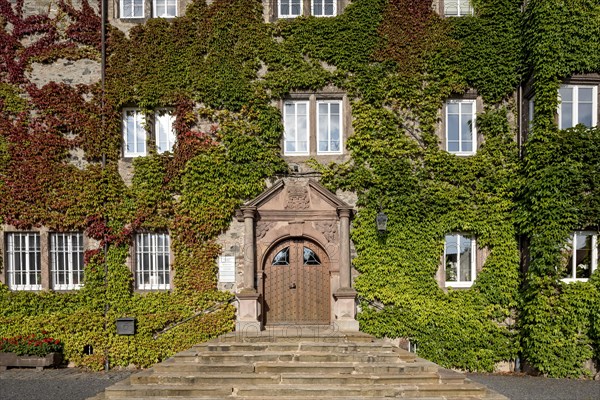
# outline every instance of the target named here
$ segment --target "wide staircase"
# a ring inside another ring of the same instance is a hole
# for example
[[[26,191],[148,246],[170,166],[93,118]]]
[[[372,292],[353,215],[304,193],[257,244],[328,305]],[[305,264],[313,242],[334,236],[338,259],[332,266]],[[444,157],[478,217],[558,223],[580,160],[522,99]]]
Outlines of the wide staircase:
[[[333,400],[360,399],[383,399],[394,398],[430,400],[457,399],[476,399],[499,400],[507,398],[467,379],[463,374],[442,368],[384,341],[362,333],[342,333],[328,330],[292,329],[274,329],[258,333],[242,335],[231,333],[181,352],[148,370],[133,375],[129,378],[110,387],[92,399],[226,399],[231,398],[252,400],[269,399],[291,400],[308,398]]]

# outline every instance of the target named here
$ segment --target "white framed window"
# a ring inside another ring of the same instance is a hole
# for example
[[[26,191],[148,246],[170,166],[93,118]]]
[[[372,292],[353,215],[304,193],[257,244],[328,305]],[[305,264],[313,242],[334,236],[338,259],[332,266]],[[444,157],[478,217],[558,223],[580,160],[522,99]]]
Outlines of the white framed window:
[[[318,146],[317,150],[317,154],[341,154],[342,152],[342,102],[338,100],[329,100],[325,101],[317,101],[317,142]]]
[[[597,232],[589,231],[576,231],[571,236],[566,247],[563,252],[563,256],[565,267],[562,273],[562,281],[566,282],[587,281],[598,266],[598,236]]]
[[[286,101],[284,104],[284,155],[309,155],[309,126],[308,122],[309,116],[309,101]]]
[[[163,18],[173,18],[177,16],[177,0],[154,0],[153,5],[153,16]]]
[[[74,290],[82,287],[84,279],[84,254],[83,233],[50,233],[50,261],[52,281],[52,288],[56,290]]]
[[[571,85],[561,85],[559,89],[558,123],[559,129],[565,129],[573,127],[578,124],[582,124],[588,127],[592,127],[597,125],[598,107],[597,103],[598,97],[597,86]]]
[[[451,153],[459,155],[471,155],[475,154],[477,147],[475,119],[476,105],[476,100],[448,100],[446,103],[445,129],[446,145],[446,150]]]
[[[163,233],[140,233],[136,235],[135,247],[136,259],[136,287],[141,290],[162,290],[170,289],[170,239],[169,234]]]
[[[155,134],[157,150],[157,153],[172,152],[176,138],[173,127],[175,119],[170,110],[160,109],[155,112]]]
[[[42,290],[41,273],[40,246],[40,233],[16,233],[7,233],[6,238],[6,253],[8,280],[9,288],[13,290]]]
[[[458,233],[453,233],[445,235],[444,252],[444,261],[445,287],[470,287],[473,283],[476,277],[476,243],[475,239]]]
[[[455,17],[469,15],[473,15],[473,9],[470,0],[444,0],[444,16],[449,17]]]
[[[125,19],[130,18],[144,18],[145,15],[144,10],[144,6],[145,0],[120,0],[120,17]]]
[[[123,139],[124,149],[123,153],[124,157],[132,157],[145,156],[147,153],[147,133],[144,124],[145,120],[143,115],[139,109],[123,109]]]
[[[311,8],[313,16],[322,17],[328,17],[337,15],[337,0],[311,0]]]
[[[294,18],[302,15],[303,0],[278,0],[278,14],[279,18]]]

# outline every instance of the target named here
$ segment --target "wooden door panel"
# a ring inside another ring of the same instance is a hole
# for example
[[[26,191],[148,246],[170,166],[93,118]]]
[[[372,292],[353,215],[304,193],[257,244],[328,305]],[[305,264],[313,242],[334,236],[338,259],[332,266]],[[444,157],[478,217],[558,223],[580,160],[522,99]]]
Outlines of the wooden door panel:
[[[264,272],[264,299],[265,323],[274,325],[279,324],[330,324],[330,287],[329,260],[325,252],[318,246],[311,242],[300,239],[292,239],[283,242],[271,250],[265,259]],[[308,265],[305,261],[305,251],[314,256]],[[287,259],[283,256],[287,250]],[[317,265],[316,259],[320,260]]]

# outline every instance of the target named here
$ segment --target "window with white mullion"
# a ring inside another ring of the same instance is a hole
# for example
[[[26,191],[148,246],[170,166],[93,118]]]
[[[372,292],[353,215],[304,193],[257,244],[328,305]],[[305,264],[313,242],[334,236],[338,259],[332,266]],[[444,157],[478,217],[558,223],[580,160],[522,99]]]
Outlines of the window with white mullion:
[[[309,105],[308,101],[289,101],[284,103],[284,126],[285,130],[284,137],[284,155],[308,155],[309,153],[308,111]]]
[[[176,137],[173,129],[174,117],[169,110],[158,110],[155,114],[155,130],[157,150],[157,153],[172,152]]]
[[[333,16],[337,15],[337,0],[312,0],[311,3],[312,15],[319,17],[326,17]]]
[[[476,244],[475,240],[460,234],[449,234],[445,236],[444,253],[445,287],[470,287],[475,279],[476,273]]]
[[[121,18],[144,18],[144,6],[145,0],[121,0],[120,15]]]
[[[278,14],[279,18],[294,18],[302,15],[303,0],[279,0],[278,10]]]
[[[473,9],[470,0],[444,0],[444,15],[447,17],[453,17],[464,16],[473,14]]]
[[[459,155],[471,155],[475,153],[477,147],[475,123],[475,109],[476,107],[475,100],[448,100],[446,104],[446,122],[445,126],[446,134],[446,150],[451,153]]]
[[[341,134],[342,130],[342,108],[341,101],[317,101],[317,139],[318,145],[317,154],[341,154],[342,150]]]
[[[597,116],[598,112],[597,99],[597,86],[567,85],[562,85],[559,89],[558,123],[560,129],[567,129],[575,126],[578,124],[582,124],[588,127],[592,127],[597,125]]]
[[[124,152],[124,157],[132,157],[145,156],[147,153],[146,149],[147,133],[144,125],[145,121],[144,116],[140,110],[134,109],[123,109],[123,130]]]
[[[13,290],[41,290],[41,272],[40,249],[40,237],[39,233],[7,233],[7,268],[9,284],[9,288]]]
[[[564,282],[587,281],[598,266],[598,249],[597,236],[596,232],[586,231],[578,231],[573,233],[565,250],[565,255],[566,265],[562,272],[562,279]]]
[[[84,267],[84,257],[83,234],[79,233],[52,233],[50,236],[50,254],[52,278],[53,289],[58,290],[74,290],[83,287]]]
[[[143,290],[170,289],[170,251],[169,234],[145,233],[136,235],[136,272],[137,288]]]
[[[173,18],[177,16],[177,0],[154,0],[154,17],[169,18]]]

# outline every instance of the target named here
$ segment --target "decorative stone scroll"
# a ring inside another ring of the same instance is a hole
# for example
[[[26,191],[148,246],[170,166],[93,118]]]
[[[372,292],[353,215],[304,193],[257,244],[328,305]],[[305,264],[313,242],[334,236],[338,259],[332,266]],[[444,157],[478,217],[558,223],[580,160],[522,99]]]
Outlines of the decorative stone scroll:
[[[335,243],[338,241],[337,222],[335,221],[320,221],[314,223],[315,229],[321,232],[325,237],[329,243]]]
[[[275,225],[275,223],[271,222],[261,222],[256,224],[256,240],[260,240],[264,238],[268,231],[272,229]]]

